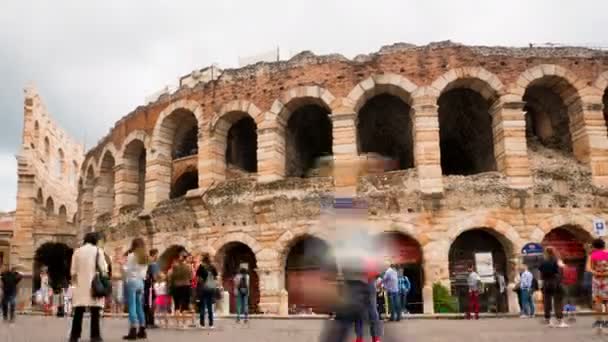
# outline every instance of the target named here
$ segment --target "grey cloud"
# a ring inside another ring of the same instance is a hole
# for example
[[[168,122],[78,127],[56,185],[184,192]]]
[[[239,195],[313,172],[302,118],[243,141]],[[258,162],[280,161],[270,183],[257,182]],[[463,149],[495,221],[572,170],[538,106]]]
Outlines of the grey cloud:
[[[108,131],[115,121],[143,102],[145,97],[194,69],[216,63],[224,67],[235,66],[238,56],[252,55],[279,46],[283,52],[311,50],[317,53],[341,53],[349,57],[376,50],[383,45],[401,41],[419,44],[448,39],[465,43],[495,45],[525,45],[530,42],[557,42],[608,46],[608,28],[605,24],[608,2],[589,0],[559,3],[551,0],[478,1],[474,0],[401,1],[393,0],[312,0],[290,1],[268,0],[255,1],[235,0],[211,1],[112,0],[95,2],[74,0],[55,1],[39,0],[5,0],[0,8],[0,153],[16,153],[20,143],[22,114],[22,88],[30,79],[36,83],[51,115],[76,138],[81,140],[86,136],[89,147]]]

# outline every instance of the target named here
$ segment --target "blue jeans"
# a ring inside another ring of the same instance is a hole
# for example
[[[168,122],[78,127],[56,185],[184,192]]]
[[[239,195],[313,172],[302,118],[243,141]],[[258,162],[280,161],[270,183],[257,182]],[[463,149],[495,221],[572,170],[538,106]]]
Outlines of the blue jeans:
[[[400,294],[401,302],[400,304],[401,308],[401,312],[403,312],[408,313],[407,306],[407,297],[409,293],[410,292],[401,292]]]
[[[396,292],[389,292],[389,298],[391,315],[390,318],[391,321],[399,321],[401,318],[401,314],[400,295],[398,291]]]
[[[8,321],[9,317],[11,321],[14,320],[15,316],[16,299],[16,295],[9,295],[7,294],[2,297],[2,311],[3,319]]]
[[[146,325],[144,310],[143,296],[144,290],[144,281],[139,279],[131,279],[127,281],[127,288],[126,297],[128,305],[128,314],[129,322],[132,327],[138,327],[136,326],[145,327]]]
[[[533,313],[531,291],[530,289],[520,289],[521,295],[521,303],[522,301],[521,313],[522,315],[531,316]]]
[[[240,316],[243,315],[244,319],[247,320],[248,318],[249,303],[248,299],[249,295],[238,294],[236,299],[237,301],[237,314],[236,318],[238,322],[240,320]]]

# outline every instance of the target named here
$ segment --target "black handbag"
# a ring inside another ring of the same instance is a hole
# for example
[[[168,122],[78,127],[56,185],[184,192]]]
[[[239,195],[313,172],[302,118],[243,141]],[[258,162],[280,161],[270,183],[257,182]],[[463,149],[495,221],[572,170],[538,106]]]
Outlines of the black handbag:
[[[95,262],[95,274],[92,281],[91,288],[91,294],[93,298],[98,299],[107,297],[111,295],[112,291],[112,286],[110,278],[106,275],[100,270],[98,260],[99,262],[99,248],[97,251]]]

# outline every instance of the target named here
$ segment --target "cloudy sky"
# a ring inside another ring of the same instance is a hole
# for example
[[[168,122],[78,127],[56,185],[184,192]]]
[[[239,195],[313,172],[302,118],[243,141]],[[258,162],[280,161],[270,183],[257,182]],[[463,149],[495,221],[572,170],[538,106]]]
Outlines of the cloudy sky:
[[[241,0],[202,1],[180,0],[168,1],[153,0],[57,1],[2,0],[0,4],[0,163],[0,210],[14,210],[16,187],[16,155],[21,143],[23,88],[29,80],[35,83],[55,120],[73,136],[91,146],[121,117],[144,102],[145,98],[193,70],[216,63],[221,67],[236,67],[239,58],[259,54],[279,46],[286,56],[306,49],[320,54],[337,52],[349,57],[377,50],[380,46],[398,42],[421,44],[448,39],[470,44],[522,46],[530,43],[554,42],[608,47],[608,2],[596,0],[561,1],[541,0],[480,1],[476,0],[373,0]]]

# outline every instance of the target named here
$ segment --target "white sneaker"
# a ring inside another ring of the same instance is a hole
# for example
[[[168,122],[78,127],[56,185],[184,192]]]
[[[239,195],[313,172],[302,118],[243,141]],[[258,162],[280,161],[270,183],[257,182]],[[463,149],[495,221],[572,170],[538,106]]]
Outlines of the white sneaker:
[[[209,328],[210,330],[214,330],[215,327],[214,326],[210,326]]]
[[[523,314],[519,316],[521,317],[519,318],[523,319],[529,317]]]
[[[567,324],[563,321],[562,321],[556,326],[559,328],[567,328],[570,326]]]

